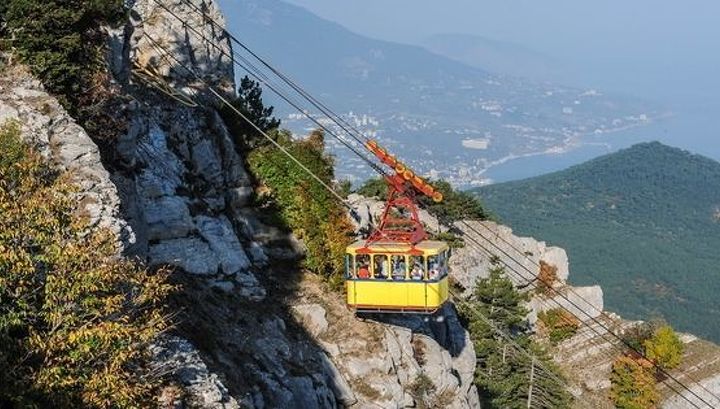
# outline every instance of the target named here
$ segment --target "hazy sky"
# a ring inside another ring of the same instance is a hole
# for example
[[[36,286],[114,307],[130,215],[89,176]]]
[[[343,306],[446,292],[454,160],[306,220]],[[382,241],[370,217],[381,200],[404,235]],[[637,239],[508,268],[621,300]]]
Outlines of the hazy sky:
[[[320,16],[337,22],[359,33],[381,39],[420,44],[424,38],[437,33],[465,33],[518,43],[556,58],[564,64],[570,73],[567,81],[674,102],[720,107],[720,0],[498,0],[494,1],[464,0],[288,0],[293,3],[307,8]]]

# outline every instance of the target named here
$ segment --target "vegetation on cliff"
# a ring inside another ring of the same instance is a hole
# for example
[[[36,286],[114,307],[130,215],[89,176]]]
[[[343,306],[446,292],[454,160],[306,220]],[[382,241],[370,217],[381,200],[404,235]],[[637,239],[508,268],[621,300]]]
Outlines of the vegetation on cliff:
[[[342,279],[345,248],[352,239],[353,228],[347,216],[346,210],[333,194],[329,192],[296,163],[264,137],[261,133],[229,108],[224,108],[221,112],[239,148],[244,152],[249,169],[261,186],[256,195],[257,205],[262,208],[267,221],[291,231],[304,243],[306,250],[304,265],[307,269],[337,283]],[[277,129],[281,122],[272,116],[273,108],[265,106],[262,99],[262,90],[257,82],[245,77],[239,86],[237,96],[231,104],[268,135],[330,187],[334,185],[334,167],[333,158],[325,152],[324,134],[318,130],[303,140],[293,140],[289,132]]]
[[[660,315],[676,327],[720,341],[720,311],[716,307],[717,294],[720,290],[720,255],[717,251],[720,246],[720,162],[656,143],[644,143],[559,172],[521,181],[499,184],[479,189],[475,192],[507,223],[519,234],[542,237],[550,243],[565,248],[573,264],[572,282],[585,285],[599,283],[605,290],[607,306],[632,319],[646,319]]]
[[[610,380],[611,384],[610,397],[619,409],[638,409],[652,407],[659,401],[659,395],[656,387],[658,380],[663,380],[665,376],[660,369],[665,370],[676,368],[681,363],[684,346],[672,327],[662,322],[643,323],[629,331],[626,335],[626,340],[634,349],[614,361]]]
[[[491,270],[488,278],[478,280],[469,304],[460,305],[459,312],[466,325],[473,341],[477,358],[476,381],[484,408],[525,408],[532,388],[535,399],[542,399],[543,406],[557,408],[569,408],[571,403],[571,398],[564,385],[556,380],[564,378],[549,356],[539,344],[530,338],[529,327],[526,318],[528,312],[524,306],[529,294],[518,292],[506,276],[502,267],[496,266]],[[512,341],[534,356],[534,360],[522,353],[504,337],[496,331],[501,331],[511,337]]]
[[[576,317],[566,310],[561,308],[555,308],[550,310],[541,312],[538,315],[538,319],[541,325],[541,330],[545,333],[552,344],[555,345],[565,340],[570,338],[577,333],[580,323]]]
[[[85,218],[75,213],[76,189],[69,181],[69,175],[59,174],[46,165],[41,155],[22,142],[18,125],[12,123],[0,128],[0,242],[0,407],[117,408],[146,407],[151,405],[157,381],[148,367],[147,345],[169,326],[162,307],[172,287],[166,283],[166,272],[150,272],[132,262],[118,259],[112,235],[106,231],[90,229]]]
[[[43,83],[47,90],[57,96],[61,103],[95,140],[111,141],[125,126],[121,108],[123,104],[118,88],[110,79],[105,60],[106,43],[103,25],[119,24],[127,14],[122,0],[73,1],[69,0],[6,0],[0,7],[0,49],[11,52],[30,68],[35,76]]]
[[[659,397],[656,388],[656,380],[653,375],[651,369],[651,365],[647,362],[635,359],[629,356],[622,356],[613,363],[611,377],[611,387],[610,396],[614,403],[616,408],[621,409],[643,409],[656,407]]]
[[[352,240],[353,228],[347,216],[346,210],[335,197],[282,152],[273,146],[262,146],[250,152],[247,159],[251,171],[267,189],[261,192],[257,198],[259,205],[267,209],[271,214],[275,208],[281,218],[280,223],[290,228],[298,239],[302,240],[306,248],[305,267],[334,281],[342,278],[345,248]],[[334,173],[332,158],[325,153],[322,133],[316,132],[305,140],[293,141],[288,132],[274,132],[275,139],[289,152],[328,185],[333,185]]]

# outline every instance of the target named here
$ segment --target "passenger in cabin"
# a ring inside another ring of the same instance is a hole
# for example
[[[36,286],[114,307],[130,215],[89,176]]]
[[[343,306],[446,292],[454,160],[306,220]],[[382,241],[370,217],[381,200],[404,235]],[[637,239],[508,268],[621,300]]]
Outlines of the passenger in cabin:
[[[429,279],[434,280],[436,280],[439,276],[439,267],[437,262],[435,261],[431,261],[429,268]]]
[[[356,258],[357,277],[361,279],[370,279],[370,255],[357,255]]]
[[[411,272],[411,278],[414,280],[422,280],[423,278],[423,270],[421,265],[419,264],[415,264]]]
[[[388,277],[386,269],[387,261],[387,260],[386,256],[376,256],[375,259],[375,278],[379,278],[384,279]]]
[[[365,264],[362,264],[358,270],[358,278],[362,279],[366,279],[370,278],[370,276],[369,265]]]
[[[404,280],[406,272],[406,266],[405,261],[403,256],[392,256],[393,262],[392,278],[395,280]]]

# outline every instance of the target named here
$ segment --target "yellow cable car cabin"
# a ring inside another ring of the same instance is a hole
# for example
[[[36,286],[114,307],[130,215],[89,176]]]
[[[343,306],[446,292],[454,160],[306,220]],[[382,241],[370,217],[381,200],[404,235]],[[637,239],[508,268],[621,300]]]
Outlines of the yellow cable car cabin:
[[[389,242],[377,242],[369,244],[364,241],[359,241],[347,247],[346,262],[346,285],[348,306],[359,312],[403,312],[432,313],[441,308],[448,298],[448,269],[449,247],[445,242],[425,240],[413,246],[405,243]]]
[[[385,207],[379,223],[366,240],[359,240],[346,248],[346,285],[348,306],[358,312],[410,312],[430,314],[441,308],[448,299],[448,270],[449,246],[444,242],[427,240],[428,236],[420,219],[415,201],[417,195],[424,195],[436,202],[443,201],[443,195],[375,142],[369,140],[364,146],[379,158],[381,162],[394,170],[394,174],[385,176],[388,187]]]

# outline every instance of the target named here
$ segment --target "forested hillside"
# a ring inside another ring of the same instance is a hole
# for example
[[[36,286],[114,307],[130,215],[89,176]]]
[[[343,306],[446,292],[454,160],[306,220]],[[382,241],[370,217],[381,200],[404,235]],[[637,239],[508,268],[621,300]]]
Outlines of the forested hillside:
[[[509,224],[520,234],[542,237],[552,244],[563,247],[568,251],[572,265],[572,280],[578,284],[600,283],[605,290],[607,307],[631,318],[663,317],[679,328],[720,341],[720,308],[717,304],[717,295],[720,290],[720,163],[715,161],[655,142],[641,144],[559,172],[524,180],[485,187],[475,191],[503,222]]]

